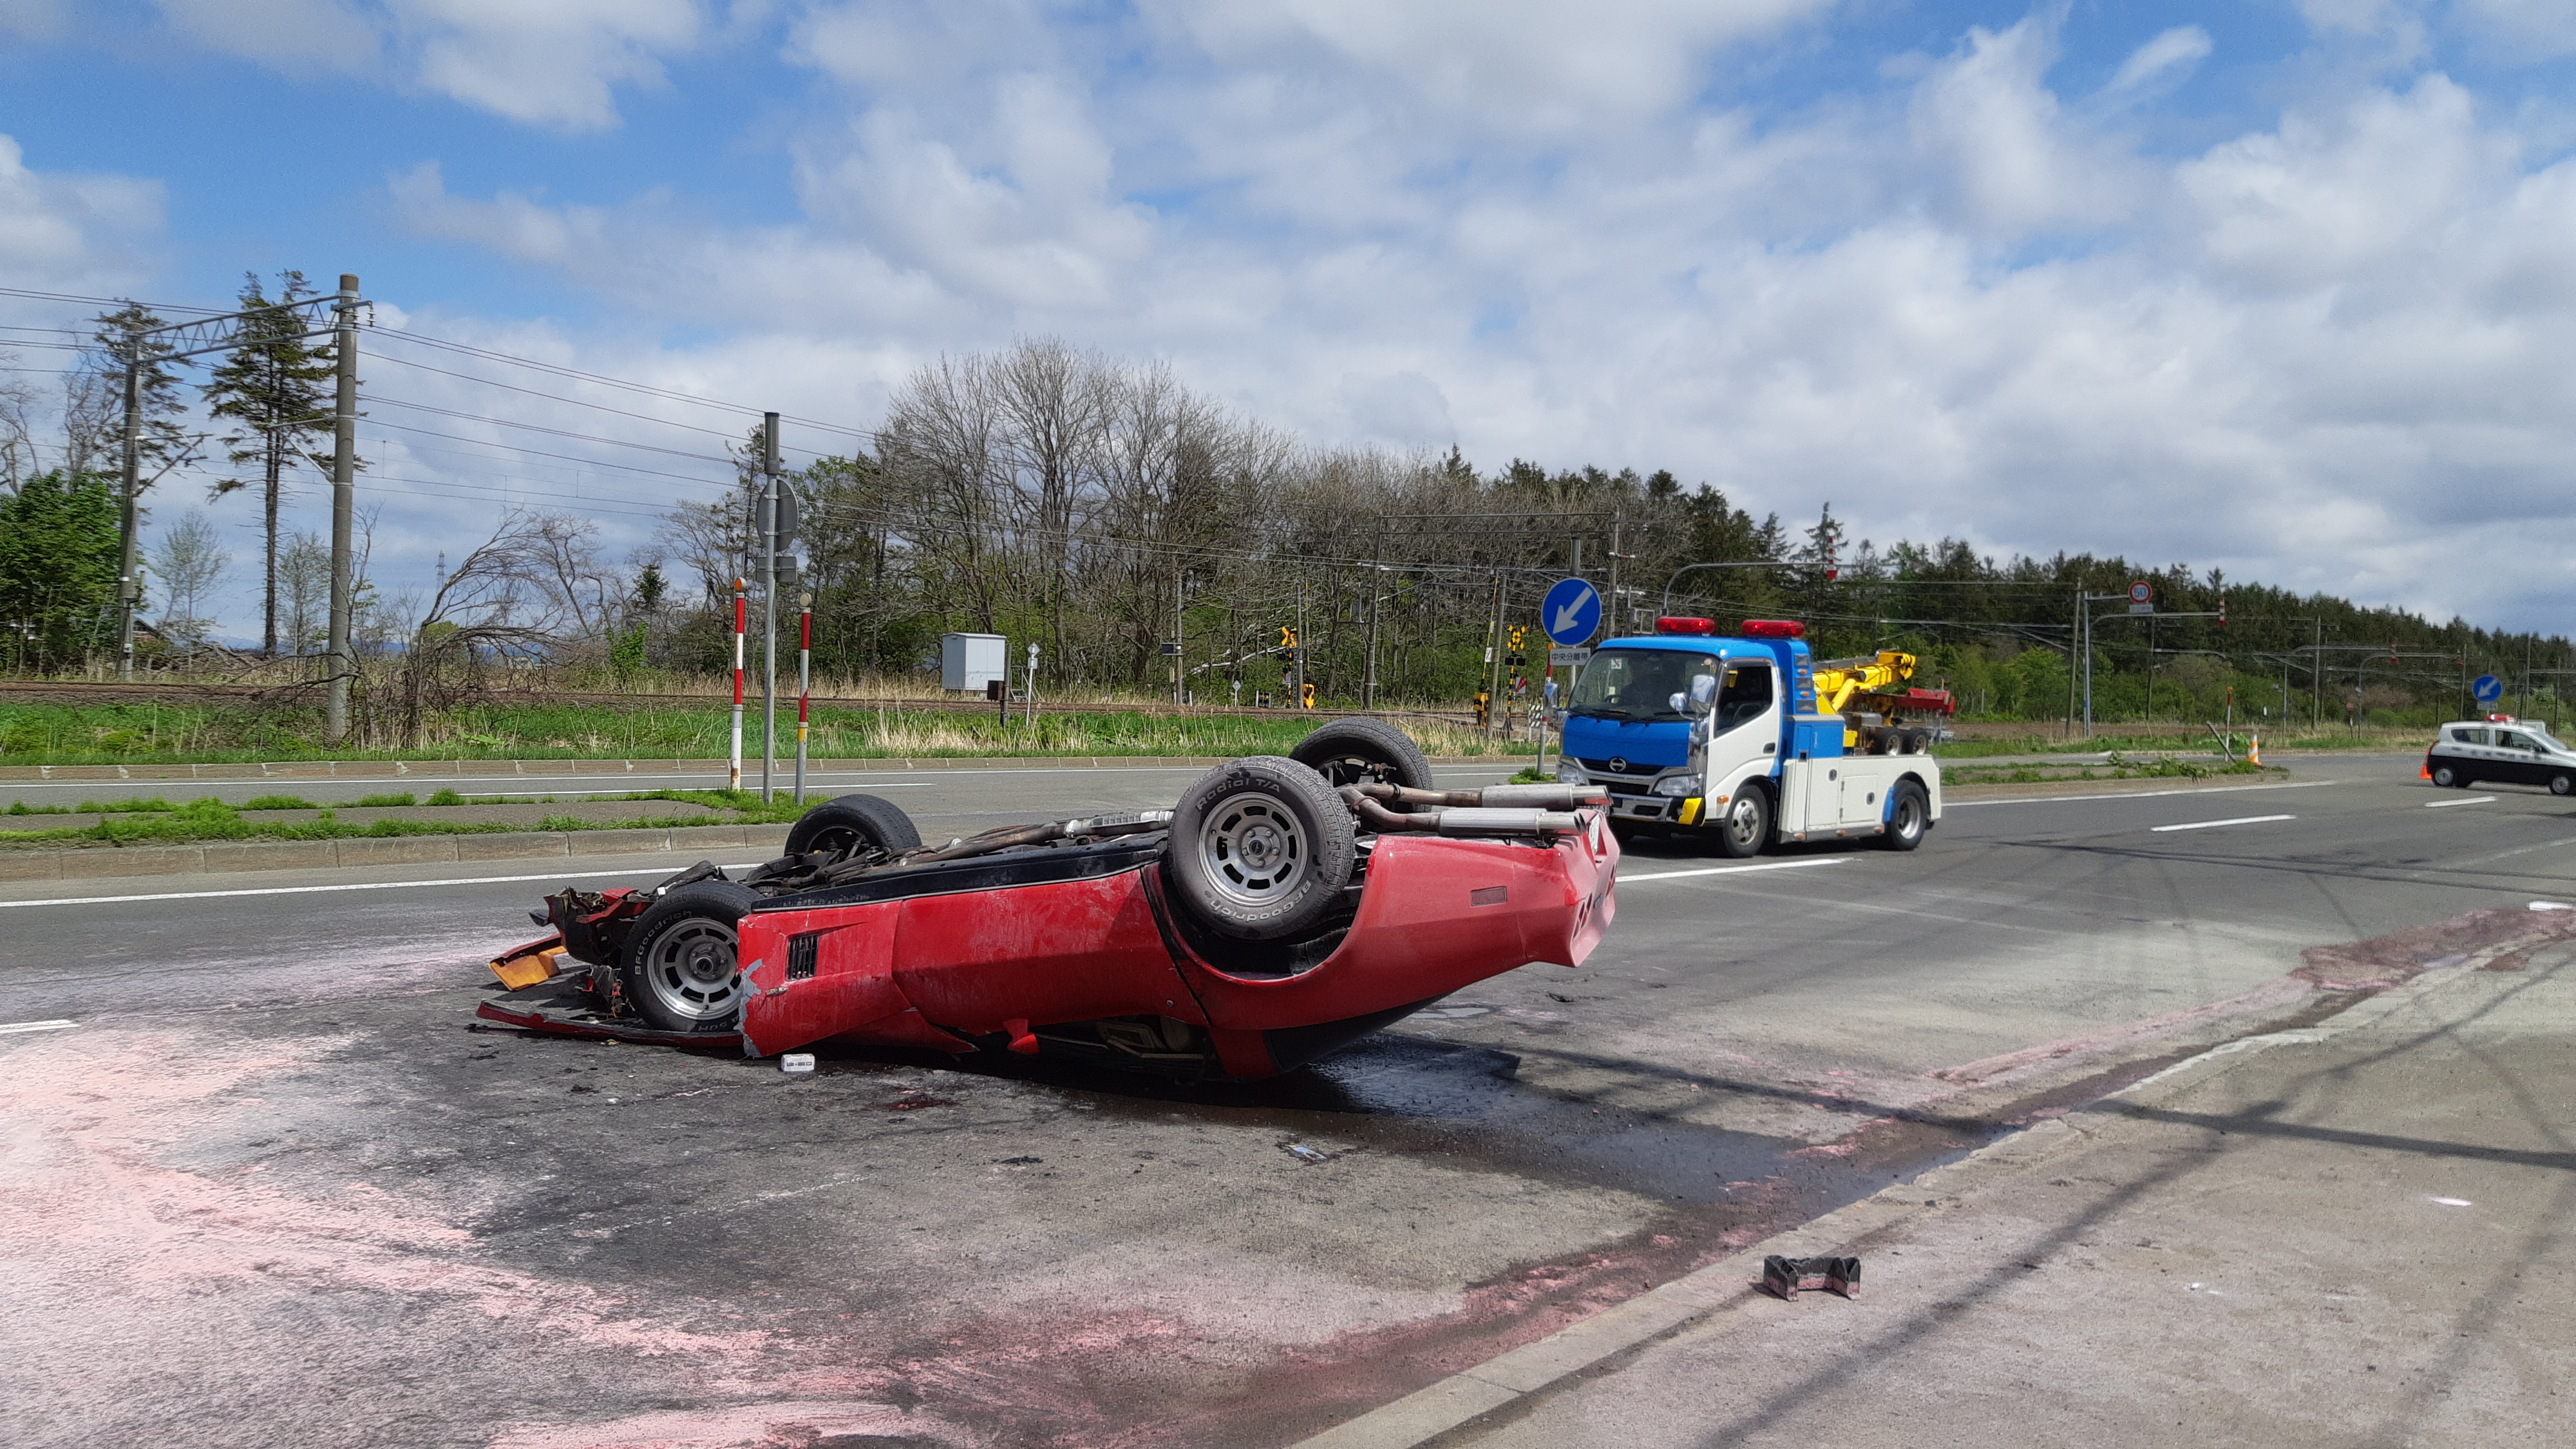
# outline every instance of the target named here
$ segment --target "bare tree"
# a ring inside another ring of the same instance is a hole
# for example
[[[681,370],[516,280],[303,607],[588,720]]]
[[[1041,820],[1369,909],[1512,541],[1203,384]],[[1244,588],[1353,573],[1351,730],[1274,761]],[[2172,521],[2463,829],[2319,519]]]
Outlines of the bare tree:
[[[592,622],[605,616],[592,589],[592,525],[568,515],[512,511],[485,541],[451,567],[417,614],[404,650],[396,681],[400,733],[405,744],[419,745],[424,718],[484,684],[492,668],[531,664],[560,656],[567,646],[595,645],[600,637]]]
[[[0,489],[14,494],[23,480],[43,471],[38,462],[32,416],[38,400],[37,390],[20,377],[0,375]],[[14,368],[18,361],[17,353],[0,352],[0,368]]]
[[[203,511],[191,508],[173,525],[163,531],[149,555],[169,605],[158,622],[160,633],[191,649],[204,645],[216,621],[199,613],[208,596],[219,584],[230,557]]]
[[[330,577],[330,556],[328,546],[317,534],[307,531],[293,535],[280,555],[280,583],[284,596],[286,620],[282,640],[285,650],[297,656],[307,655],[326,640]]]

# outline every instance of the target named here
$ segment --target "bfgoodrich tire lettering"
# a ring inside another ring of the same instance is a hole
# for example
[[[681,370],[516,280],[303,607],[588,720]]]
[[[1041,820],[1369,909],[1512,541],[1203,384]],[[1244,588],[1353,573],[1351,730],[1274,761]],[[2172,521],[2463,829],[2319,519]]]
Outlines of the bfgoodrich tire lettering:
[[[1288,937],[1317,922],[1337,901],[1355,860],[1354,830],[1350,813],[1320,774],[1299,760],[1255,755],[1214,768],[1191,785],[1175,807],[1165,867],[1180,904],[1220,933],[1248,941]]]

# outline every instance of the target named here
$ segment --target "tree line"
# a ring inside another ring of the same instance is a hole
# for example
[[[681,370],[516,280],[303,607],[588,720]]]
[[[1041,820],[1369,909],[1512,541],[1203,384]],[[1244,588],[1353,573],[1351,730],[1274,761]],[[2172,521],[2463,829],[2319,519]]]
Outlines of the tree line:
[[[2070,645],[2079,609],[2098,618],[2092,659],[2096,713],[2108,718],[2214,709],[2229,690],[2251,711],[2308,699],[2321,713],[2451,701],[2465,673],[2551,684],[2571,665],[2567,639],[2504,632],[2113,555],[1986,556],[1961,540],[1856,542],[1828,503],[1801,527],[1662,469],[1551,468],[1520,459],[1484,472],[1462,455],[1314,448],[1185,386],[1168,371],[1042,339],[929,364],[905,382],[866,445],[817,456],[786,476],[801,505],[803,574],[781,592],[787,639],[798,601],[811,599],[819,673],[930,679],[943,632],[1004,634],[1016,670],[1036,643],[1040,691],[1110,689],[1223,704],[1279,691],[1292,630],[1321,704],[1455,705],[1500,677],[1534,679],[1546,662],[1536,603],[1550,581],[1577,571],[1604,588],[1613,630],[1649,629],[1657,612],[1801,619],[1824,657],[1906,648],[1974,713],[2042,721],[2067,714],[2083,671]],[[671,510],[649,545],[612,560],[590,520],[562,512],[515,511],[428,586],[381,595],[361,577],[362,711],[394,734],[503,669],[711,675],[730,667],[733,582],[752,568],[757,440],[737,446],[737,485],[724,497]],[[263,503],[264,652],[293,655],[315,644],[328,566],[316,540],[278,535],[274,499],[310,457],[305,433],[327,429],[328,348],[250,335],[202,390],[221,437],[185,434],[177,383],[147,356],[147,479],[211,445],[234,467],[213,496],[246,491]],[[0,613],[16,668],[60,667],[112,645],[114,503],[95,405],[65,406],[64,465],[35,474],[10,450],[0,513]],[[161,534],[153,605],[166,633],[184,638],[212,555],[211,532],[186,520]],[[99,370],[73,376],[68,392],[92,399],[122,340],[158,320],[131,309],[99,318]],[[2121,599],[2143,579],[2159,613],[2133,619]],[[285,273],[278,298],[310,296],[299,275]],[[251,278],[244,304],[268,300]]]

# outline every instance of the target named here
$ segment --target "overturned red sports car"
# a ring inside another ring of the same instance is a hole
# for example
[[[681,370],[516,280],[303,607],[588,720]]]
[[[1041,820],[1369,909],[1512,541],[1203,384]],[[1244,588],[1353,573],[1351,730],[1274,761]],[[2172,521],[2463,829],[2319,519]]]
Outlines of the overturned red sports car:
[[[480,1016],[519,1029],[726,1047],[766,1056],[825,1042],[1059,1056],[1188,1076],[1262,1077],[1293,1069],[1467,985],[1528,963],[1581,964],[1609,925],[1618,845],[1588,787],[1538,784],[1441,793],[1411,739],[1379,721],[1342,720],[1317,731],[1290,757],[1249,757],[1211,769],[1169,810],[1018,826],[925,848],[902,810],[876,796],[842,795],[800,819],[782,856],[735,880],[705,863],[644,890],[560,891],[540,916],[555,932],[493,960],[505,985],[549,1000],[484,1003]]]

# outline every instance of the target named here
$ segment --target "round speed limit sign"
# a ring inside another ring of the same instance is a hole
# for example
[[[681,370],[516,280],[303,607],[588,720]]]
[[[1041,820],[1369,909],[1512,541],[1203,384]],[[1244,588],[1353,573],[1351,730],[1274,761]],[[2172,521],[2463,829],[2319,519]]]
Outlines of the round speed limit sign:
[[[2144,604],[2151,601],[2152,593],[2150,585],[2144,581],[2137,581],[2130,586],[2128,596],[2132,603]]]

